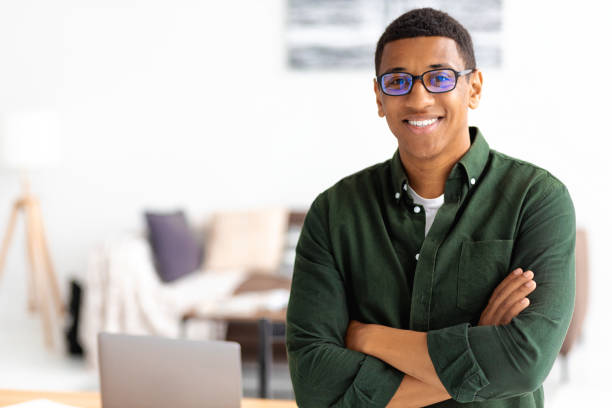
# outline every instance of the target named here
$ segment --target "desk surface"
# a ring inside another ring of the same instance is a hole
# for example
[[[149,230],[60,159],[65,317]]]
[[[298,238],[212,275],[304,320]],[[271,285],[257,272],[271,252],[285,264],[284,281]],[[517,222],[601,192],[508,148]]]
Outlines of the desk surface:
[[[46,399],[65,404],[81,408],[101,408],[100,398],[99,393],[93,392],[45,392],[27,391],[5,390],[0,390],[0,407],[24,402],[35,399]],[[245,398],[242,403],[241,408],[297,408],[295,401],[270,400],[265,400]]]

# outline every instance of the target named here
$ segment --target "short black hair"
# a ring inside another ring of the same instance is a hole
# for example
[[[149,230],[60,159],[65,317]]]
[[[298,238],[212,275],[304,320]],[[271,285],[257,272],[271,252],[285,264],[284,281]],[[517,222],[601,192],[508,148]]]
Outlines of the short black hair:
[[[456,20],[445,12],[431,8],[422,8],[409,11],[401,15],[389,24],[379,39],[377,45],[375,53],[375,65],[376,75],[379,75],[380,64],[384,47],[387,43],[397,40],[406,38],[436,36],[448,37],[454,40],[458,46],[458,50],[463,59],[467,69],[476,68],[476,64],[471,36],[467,30]]]

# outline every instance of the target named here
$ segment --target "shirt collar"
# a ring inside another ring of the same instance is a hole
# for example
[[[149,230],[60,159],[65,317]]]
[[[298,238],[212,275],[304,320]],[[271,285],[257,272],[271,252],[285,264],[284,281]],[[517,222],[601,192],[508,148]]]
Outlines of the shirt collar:
[[[463,157],[459,160],[458,164],[465,170],[466,177],[466,181],[471,185],[475,184],[479,179],[487,163],[490,151],[489,146],[481,132],[477,127],[470,127],[469,130],[471,142],[470,148]],[[451,175],[455,172],[455,168],[454,168]]]
[[[469,186],[475,184],[479,179],[484,169],[488,159],[489,153],[489,146],[481,132],[477,127],[469,127],[471,145],[469,149],[466,153],[453,168],[449,177],[450,178],[462,177],[459,173],[459,167],[464,169],[466,177],[464,180]],[[399,149],[397,149],[394,154],[391,160],[391,172],[392,182],[396,193],[402,194],[405,190],[404,185],[408,183],[408,178],[405,172],[399,153]]]
[[[408,178],[405,172],[399,153],[399,149],[397,149],[391,161],[391,173],[393,186],[395,190],[396,198],[400,198],[396,196],[399,192],[401,194],[404,190],[404,185],[408,184]]]

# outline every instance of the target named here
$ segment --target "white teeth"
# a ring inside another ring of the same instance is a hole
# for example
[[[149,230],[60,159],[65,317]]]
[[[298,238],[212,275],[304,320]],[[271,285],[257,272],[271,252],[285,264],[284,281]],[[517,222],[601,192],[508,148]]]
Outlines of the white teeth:
[[[420,120],[414,121],[408,120],[408,123],[413,126],[422,127],[428,126],[434,123],[439,119],[435,118],[434,119],[426,120]]]

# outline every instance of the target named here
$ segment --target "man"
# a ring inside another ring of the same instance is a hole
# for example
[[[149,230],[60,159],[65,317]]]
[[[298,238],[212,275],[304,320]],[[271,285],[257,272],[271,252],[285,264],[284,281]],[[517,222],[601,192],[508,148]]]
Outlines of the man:
[[[546,171],[490,149],[479,129],[468,127],[468,108],[477,108],[481,96],[482,74],[476,66],[469,32],[447,14],[431,9],[417,9],[404,14],[390,24],[378,42],[375,58],[377,79],[373,82],[379,116],[384,117],[399,146],[392,159],[348,176],[318,196],[310,207],[298,245],[287,319],[287,343],[291,375],[298,404],[304,407],[420,407],[441,402],[435,406],[454,407],[468,403],[480,407],[543,407],[543,383],[561,347],[573,312],[575,219],[572,203],[565,186]]]

